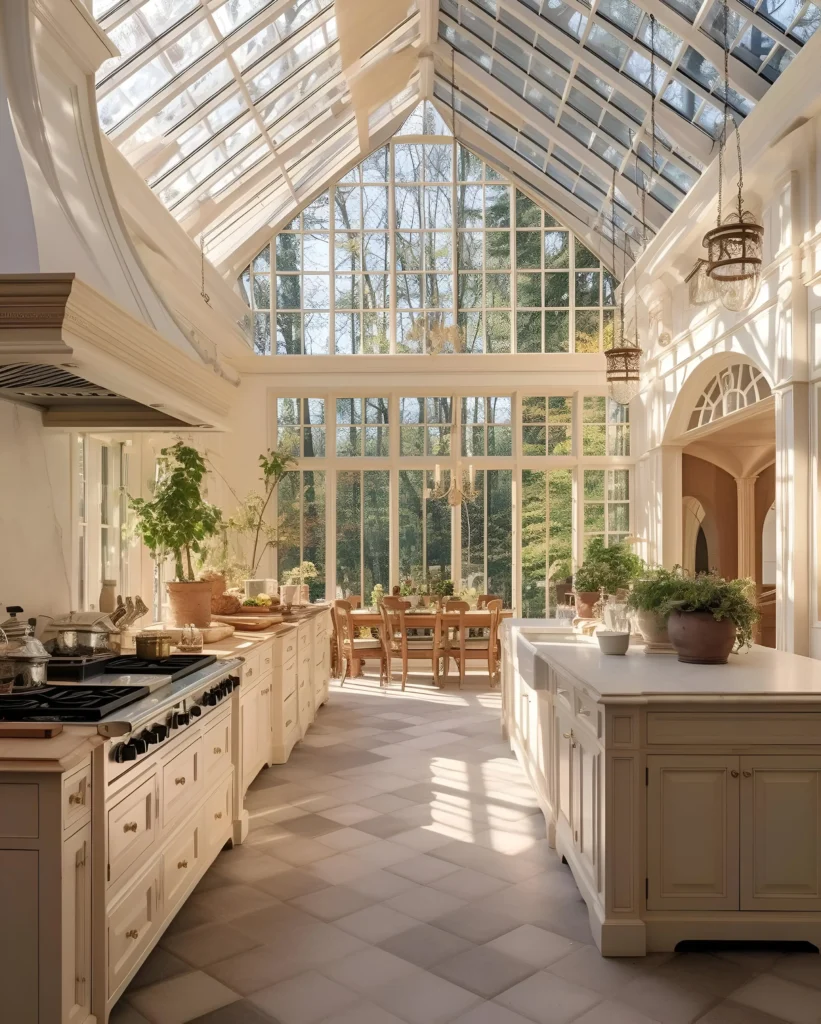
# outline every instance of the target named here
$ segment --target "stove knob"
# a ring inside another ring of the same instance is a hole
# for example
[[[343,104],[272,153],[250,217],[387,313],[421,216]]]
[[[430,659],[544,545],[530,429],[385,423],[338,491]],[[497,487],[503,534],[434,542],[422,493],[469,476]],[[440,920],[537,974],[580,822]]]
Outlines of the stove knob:
[[[172,729],[177,729],[179,724],[178,719],[178,713],[174,712],[169,717],[168,721],[168,725],[169,731]]]
[[[240,677],[229,677],[230,686],[232,691],[240,687]]]
[[[215,703],[220,701],[224,695],[222,691],[219,686],[215,686],[211,690]]]
[[[144,754],[147,750],[147,741],[141,737],[136,737],[131,740],[130,746],[133,746],[137,754]]]
[[[187,726],[190,721],[190,716],[188,712],[180,712],[176,715],[178,726]]]
[[[113,751],[114,760],[119,763],[136,760],[137,754],[137,750],[133,743],[130,742],[126,743],[121,743],[116,746]]]
[[[221,681],[219,685],[221,693],[224,695],[228,695],[232,689],[232,685],[230,679],[226,679]]]
[[[190,708],[190,715],[193,717],[199,717],[202,713],[202,709],[199,705],[195,705]]]
[[[148,745],[152,745],[158,742],[158,737],[155,731],[151,729],[145,729],[141,734],[140,739]]]
[[[164,724],[154,724],[151,730],[159,742],[160,742],[166,739],[168,735],[168,726]]]
[[[211,691],[206,691],[202,697],[202,704],[205,706],[214,706],[217,702],[216,698]]]

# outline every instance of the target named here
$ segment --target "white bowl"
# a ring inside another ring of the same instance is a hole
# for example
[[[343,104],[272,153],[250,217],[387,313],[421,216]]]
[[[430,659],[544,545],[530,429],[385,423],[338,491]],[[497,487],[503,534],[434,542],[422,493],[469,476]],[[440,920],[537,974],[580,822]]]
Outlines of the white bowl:
[[[599,631],[596,635],[601,652],[607,655],[616,655],[621,656],[625,655],[629,647],[630,637],[629,632]]]

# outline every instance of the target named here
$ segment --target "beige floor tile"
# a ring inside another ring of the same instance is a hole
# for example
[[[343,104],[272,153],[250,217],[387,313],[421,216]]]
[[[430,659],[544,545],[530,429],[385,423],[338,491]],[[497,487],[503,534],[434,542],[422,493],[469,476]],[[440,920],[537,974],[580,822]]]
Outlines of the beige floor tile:
[[[255,993],[251,1001],[283,1024],[314,1024],[358,1002],[360,998],[348,989],[316,972],[307,972]]]
[[[361,1002],[350,1007],[325,1019],[321,1024],[406,1024],[401,1019],[392,1014],[373,1003]]]
[[[415,928],[404,931],[381,943],[381,948],[420,967],[428,968],[456,954],[472,947],[472,943],[462,937],[427,924],[418,924]]]
[[[421,971],[372,991],[370,999],[387,1010],[398,1015],[409,1024],[443,1024],[477,1003],[480,999],[473,993],[425,971]]]
[[[821,998],[817,989],[795,983],[771,974],[765,974],[757,977],[731,995],[732,1001],[747,1006],[758,1009],[794,1024],[818,1024],[821,1019]]]
[[[400,933],[416,926],[418,922],[415,918],[392,909],[383,904],[377,904],[336,920],[336,926],[369,943],[376,944],[384,941]]]
[[[414,852],[409,847],[386,840],[379,840],[354,851],[354,855],[371,868],[388,868],[399,864],[414,856]]]
[[[304,871],[289,865],[287,870],[266,878],[258,880],[255,885],[260,891],[280,900],[289,900],[327,887],[328,883],[311,871]]]
[[[452,874],[458,870],[457,866],[427,854],[420,854],[415,856],[410,856],[394,867],[394,872],[419,884],[429,884],[448,875]]]
[[[465,901],[425,885],[416,885],[400,894],[385,901],[384,905],[422,921],[427,922],[466,905]]]
[[[451,1024],[533,1024],[532,1021],[494,1002],[484,1002],[460,1016]]]
[[[322,973],[355,991],[365,993],[416,972],[419,968],[408,961],[377,947],[368,947],[324,967]]]
[[[356,878],[349,883],[349,887],[366,896],[371,897],[373,901],[379,901],[386,900],[414,886],[416,883],[395,873],[390,869],[377,869],[371,871],[367,874]]]
[[[560,960],[579,948],[579,944],[553,933],[526,923],[492,940],[487,944],[492,948],[530,964],[537,968],[543,968]]]
[[[330,820],[345,826],[351,826],[377,816],[381,812],[377,809],[371,808],[363,804],[343,804],[322,812],[322,816]]]
[[[212,920],[227,920],[275,904],[276,900],[273,896],[255,886],[230,884],[193,894],[186,904],[200,909]]]
[[[430,968],[432,972],[485,998],[490,999],[535,973],[536,968],[488,946],[482,945],[456,955],[452,958]]]
[[[597,948],[590,946],[583,946],[547,966],[548,972],[607,996],[617,994],[620,989],[651,969],[645,958],[602,957]]]
[[[535,974],[496,997],[497,1002],[531,1019],[539,1024],[567,1024],[595,1005],[601,998],[598,993],[549,975],[544,972]]]
[[[467,900],[474,900],[498,891],[507,887],[507,883],[500,879],[469,868],[462,868],[430,882],[433,887]]]
[[[785,955],[777,961],[771,969],[771,973],[783,979],[821,989],[821,956],[817,953],[799,953]]]
[[[409,846],[421,852],[430,852],[450,842],[449,838],[428,829],[423,826],[419,826],[397,834],[392,837],[392,841]]]
[[[322,837],[319,841],[337,851],[342,852],[350,851],[377,841],[373,835],[351,827],[344,827]]]
[[[347,884],[373,870],[373,865],[348,853],[339,853],[312,865],[312,873],[330,885],[341,884]],[[332,853],[331,849],[327,848],[327,852]]]
[[[193,972],[175,977],[151,986],[140,989],[128,995],[128,1002],[154,1024],[182,1024],[206,1013],[237,1000],[238,994],[203,972]]]
[[[210,923],[178,934],[164,936],[161,941],[164,948],[193,967],[202,968],[219,960],[251,950],[260,944],[256,939],[224,923],[217,925]]]
[[[302,895],[290,901],[292,905],[324,921],[332,921],[368,907],[373,903],[373,899],[348,886],[336,886],[324,887],[318,891]]]
[[[638,1010],[652,1019],[656,1019],[662,1024],[692,1024],[719,1000],[714,994],[702,988],[695,988],[656,976],[656,971],[646,973],[621,989],[618,994],[619,1001]]]

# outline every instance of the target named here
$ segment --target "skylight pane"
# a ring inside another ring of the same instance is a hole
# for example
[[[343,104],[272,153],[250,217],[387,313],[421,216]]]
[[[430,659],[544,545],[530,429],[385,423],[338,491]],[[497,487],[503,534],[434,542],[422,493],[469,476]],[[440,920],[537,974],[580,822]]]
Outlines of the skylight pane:
[[[790,31],[790,36],[800,41],[802,44],[807,42],[812,35],[816,32],[821,24],[821,8],[811,3],[803,15]]]
[[[633,37],[642,17],[642,10],[629,0],[600,0],[598,11],[605,18],[614,23],[629,35]]]
[[[762,0],[757,11],[761,16],[785,32],[796,18],[802,9],[804,0]]]
[[[629,51],[629,47],[614,35],[598,25],[594,24],[591,28],[587,40],[586,47],[619,70]]]
[[[225,35],[246,21],[269,2],[269,0],[227,0],[227,2],[214,11],[214,18],[221,32]]]
[[[676,11],[680,14],[692,25],[700,10],[701,6],[700,0],[661,0],[665,5]]]

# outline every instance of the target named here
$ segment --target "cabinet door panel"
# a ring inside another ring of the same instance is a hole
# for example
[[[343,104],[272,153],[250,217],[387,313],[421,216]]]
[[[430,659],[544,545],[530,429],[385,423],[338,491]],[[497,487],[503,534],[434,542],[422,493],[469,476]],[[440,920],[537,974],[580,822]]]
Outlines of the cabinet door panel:
[[[821,758],[809,756],[762,756],[741,758],[741,910],[821,910]]]
[[[2,911],[0,918],[0,992],[2,996],[2,1019],[19,1024],[37,1024],[41,1019],[38,1003],[39,970],[38,951],[38,852],[34,850],[0,850],[0,904]]]
[[[739,762],[738,757],[704,756],[652,756],[647,758],[648,770],[647,817],[648,849],[648,910],[737,910],[739,906]]]
[[[63,992],[63,1024],[79,1024],[87,1019],[90,1008],[91,955],[91,903],[90,884],[91,862],[91,825],[87,824],[63,843],[62,891],[63,966],[62,978]]]
[[[570,828],[573,829],[572,782],[572,722],[570,718],[562,713],[557,706],[554,721],[555,726],[556,776],[556,786],[557,816],[564,819]]]
[[[578,780],[574,788],[577,800],[576,827],[576,844],[584,864],[598,891],[600,887],[597,825],[599,820],[599,778],[601,755],[597,743],[582,730],[578,730],[574,735],[575,747],[574,771],[578,772]]]

